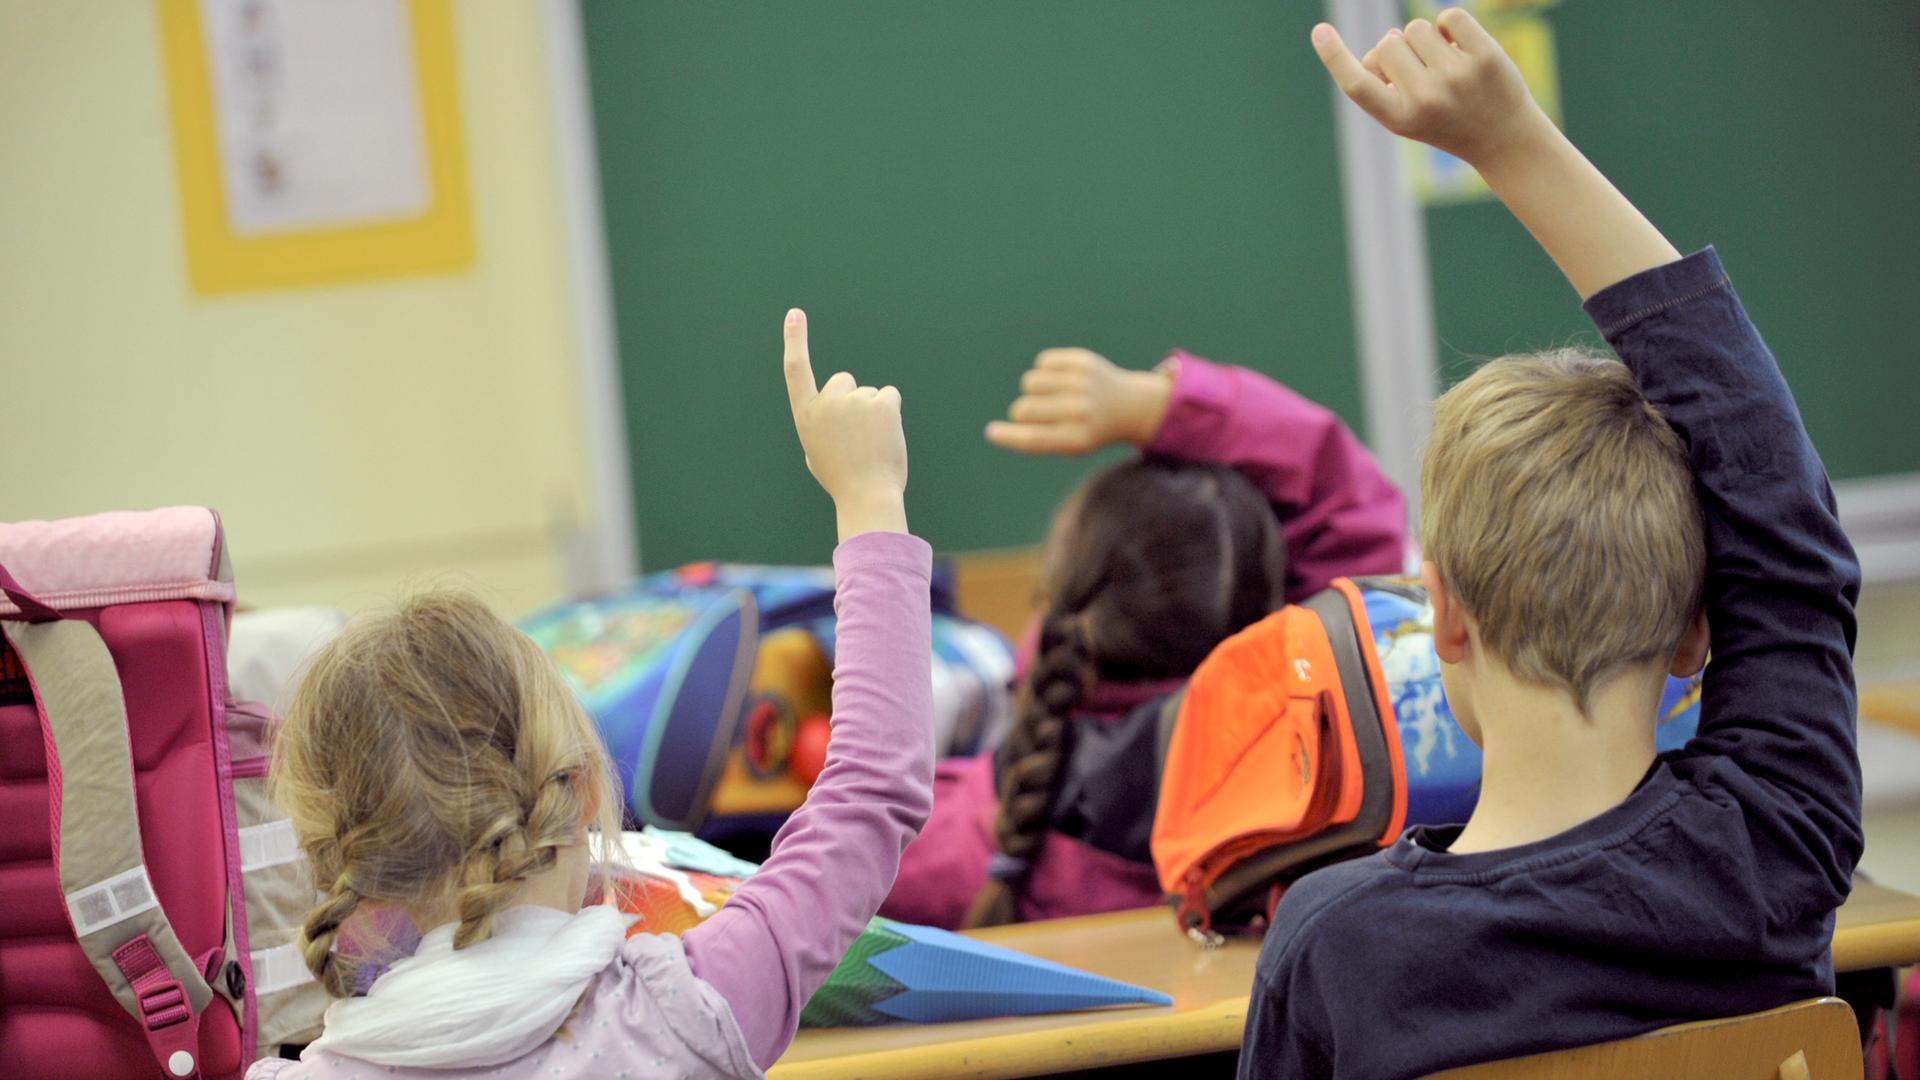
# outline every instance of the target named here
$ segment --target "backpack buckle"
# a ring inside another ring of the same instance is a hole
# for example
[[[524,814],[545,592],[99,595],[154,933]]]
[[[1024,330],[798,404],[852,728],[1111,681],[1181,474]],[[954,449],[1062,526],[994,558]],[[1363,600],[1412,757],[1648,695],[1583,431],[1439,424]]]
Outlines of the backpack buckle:
[[[1203,877],[1198,867],[1189,870],[1186,876],[1183,889],[1176,899],[1176,918],[1190,939],[1207,949],[1219,948],[1225,937],[1211,928],[1211,914],[1207,909],[1204,896]]]
[[[1225,937],[1217,931],[1207,928],[1196,926],[1189,926],[1186,932],[1188,937],[1202,948],[1209,951],[1218,949],[1224,945]]]
[[[166,966],[148,935],[141,934],[115,949],[111,955],[114,963],[134,993],[150,1051],[168,1076],[181,1079],[198,1077],[198,1024],[185,988]]]
[[[170,981],[164,984],[152,985],[139,991],[138,998],[143,1020],[148,1030],[153,1031],[172,1026],[192,1017],[187,1003],[183,987],[176,981]]]

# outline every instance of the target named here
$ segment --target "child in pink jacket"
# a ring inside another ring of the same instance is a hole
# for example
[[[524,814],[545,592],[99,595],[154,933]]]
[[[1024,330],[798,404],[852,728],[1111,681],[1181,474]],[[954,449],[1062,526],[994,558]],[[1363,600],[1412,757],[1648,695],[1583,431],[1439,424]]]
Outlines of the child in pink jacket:
[[[1123,442],[1140,447],[1143,456],[1098,474],[1071,495],[1057,514],[1044,554],[1041,615],[1027,643],[1016,721],[999,752],[939,764],[932,818],[904,856],[898,883],[881,911],[892,918],[946,927],[977,926],[1139,907],[1162,900],[1148,847],[1158,785],[1156,741],[1159,708],[1217,643],[1287,602],[1305,599],[1339,576],[1403,572],[1410,552],[1403,497],[1338,417],[1261,374],[1177,352],[1152,371],[1127,371],[1082,348],[1041,352],[1006,420],[988,425],[989,440],[1028,453],[1080,454]]]
[[[476,1076],[582,1077],[757,1076],[789,1045],[803,1007],[874,913],[893,880],[901,852],[929,813],[932,752],[928,545],[907,533],[903,502],[907,463],[896,390],[861,387],[844,372],[816,388],[807,353],[804,317],[796,309],[786,320],[786,374],[795,422],[810,469],[835,502],[841,543],[836,552],[838,641],[829,760],[809,797],[776,837],[769,860],[725,907],[682,937],[627,933],[630,919],[609,906],[581,907],[589,884],[589,829],[615,834],[621,802],[603,744],[558,673],[538,648],[471,598],[447,593],[416,596],[394,613],[352,625],[317,656],[277,737],[271,777],[324,895],[301,936],[308,966],[335,997],[322,1035],[298,1061],[261,1060],[248,1072],[252,1080]],[[363,997],[350,997],[356,959],[378,944],[339,940],[350,916],[396,910],[427,929],[416,952],[379,976]]]

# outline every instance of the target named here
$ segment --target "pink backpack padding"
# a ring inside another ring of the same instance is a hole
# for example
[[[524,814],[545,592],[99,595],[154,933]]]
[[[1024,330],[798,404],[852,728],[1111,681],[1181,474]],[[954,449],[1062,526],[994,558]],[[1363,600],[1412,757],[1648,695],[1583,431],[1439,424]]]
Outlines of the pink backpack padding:
[[[0,527],[0,819],[0,1076],[239,1077],[254,1056],[255,1009],[226,717],[225,630],[234,594],[218,518],[206,509],[178,508]]]

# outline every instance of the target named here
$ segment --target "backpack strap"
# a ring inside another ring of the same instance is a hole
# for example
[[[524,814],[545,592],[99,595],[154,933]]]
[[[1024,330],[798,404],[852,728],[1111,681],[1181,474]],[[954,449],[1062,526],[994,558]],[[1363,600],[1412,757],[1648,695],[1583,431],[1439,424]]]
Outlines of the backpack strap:
[[[1156,791],[1164,770],[1180,710],[1186,695],[1184,685],[1180,690],[1167,696],[1158,708],[1155,747],[1155,765],[1154,772]]]
[[[19,611],[31,621],[36,622],[56,620],[63,618],[60,612],[44,603],[21,586],[4,567],[0,565],[0,593],[15,604]]]
[[[133,782],[133,767],[123,692],[112,657],[94,626],[82,620],[65,618],[36,601],[0,569],[0,581],[23,613],[51,612],[52,620],[31,623],[0,619],[0,629],[27,671],[46,746],[53,852],[67,911],[80,947],[118,1001],[139,1024],[164,1077],[199,1078],[199,1017],[213,996],[199,965],[187,954],[156,898],[145,866]]]

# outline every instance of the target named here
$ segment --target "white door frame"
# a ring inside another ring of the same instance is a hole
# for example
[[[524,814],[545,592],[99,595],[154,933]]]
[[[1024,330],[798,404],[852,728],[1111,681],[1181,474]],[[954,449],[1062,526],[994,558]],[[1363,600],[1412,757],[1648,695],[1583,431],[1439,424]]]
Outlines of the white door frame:
[[[636,577],[640,562],[625,411],[583,27],[578,0],[548,0],[544,5],[566,255],[579,359],[578,382],[592,497],[591,524],[568,554],[568,585],[575,594],[611,588]]]

